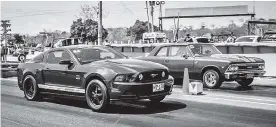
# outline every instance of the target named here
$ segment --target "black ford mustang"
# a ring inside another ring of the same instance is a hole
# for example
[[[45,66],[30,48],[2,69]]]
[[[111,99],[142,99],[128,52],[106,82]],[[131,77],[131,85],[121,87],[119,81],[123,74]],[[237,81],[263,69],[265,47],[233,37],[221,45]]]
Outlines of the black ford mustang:
[[[24,91],[25,98],[28,100],[36,100],[46,94],[57,95],[61,95],[67,97],[80,97],[86,100],[90,108],[95,111],[103,111],[111,101],[122,100],[128,100],[149,99],[153,102],[159,102],[165,98],[165,96],[170,94],[172,90],[174,79],[168,74],[168,68],[162,65],[157,63],[129,58],[118,52],[110,48],[102,46],[82,46],[73,46],[57,48],[52,49],[38,55],[31,60],[18,66],[18,84],[20,89]]]

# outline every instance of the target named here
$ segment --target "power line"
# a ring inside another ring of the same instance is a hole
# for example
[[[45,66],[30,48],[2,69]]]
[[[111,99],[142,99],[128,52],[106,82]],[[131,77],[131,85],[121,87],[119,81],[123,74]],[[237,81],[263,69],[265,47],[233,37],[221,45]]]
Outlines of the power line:
[[[126,9],[131,13],[135,15],[122,1],[120,1],[124,8]]]
[[[64,13],[69,12],[73,12],[71,11],[61,11],[59,12],[47,12],[49,13],[46,12],[42,13],[32,14],[22,15],[16,16],[4,17],[7,18],[13,18],[22,17],[33,16],[42,15],[53,14]]]

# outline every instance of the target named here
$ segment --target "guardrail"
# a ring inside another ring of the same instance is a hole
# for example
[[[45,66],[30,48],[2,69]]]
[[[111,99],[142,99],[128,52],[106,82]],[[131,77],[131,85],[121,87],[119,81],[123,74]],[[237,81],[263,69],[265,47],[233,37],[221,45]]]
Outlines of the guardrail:
[[[222,53],[227,54],[249,54],[268,53],[276,53],[276,43],[213,43]],[[165,43],[156,43],[154,44],[111,44],[110,46],[115,49],[121,52],[131,52],[144,53],[148,53],[156,46],[164,44]]]

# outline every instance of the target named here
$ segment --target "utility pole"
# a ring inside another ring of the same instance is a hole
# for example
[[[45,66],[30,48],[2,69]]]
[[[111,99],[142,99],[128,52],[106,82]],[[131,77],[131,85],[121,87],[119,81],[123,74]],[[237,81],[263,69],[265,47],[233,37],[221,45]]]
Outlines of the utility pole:
[[[165,1],[156,1],[156,5],[159,5],[159,29],[162,33],[163,30],[162,23],[162,5],[165,4]]]
[[[102,1],[99,1],[99,5],[98,20],[98,45],[102,45]]]
[[[44,35],[42,36],[46,38],[44,43],[43,41],[42,43],[42,51],[44,51],[45,45],[48,41],[48,36],[52,35],[52,33],[44,31],[45,32],[40,32],[38,33]],[[52,41],[52,43],[53,43],[53,42]]]
[[[7,40],[8,42],[7,35],[8,31],[11,31],[11,29],[6,29],[12,25],[8,23],[10,23],[10,20],[1,20],[2,25],[1,23],[1,25],[3,28],[2,32],[3,31],[2,37],[3,35],[5,43],[5,47],[4,50],[5,48],[4,52],[5,50],[4,57],[4,61],[7,61],[7,52],[8,54],[7,47],[7,42],[8,44]]]
[[[147,13],[148,25],[148,33],[150,30],[149,19],[148,6],[148,2],[146,0],[146,5]]]
[[[155,1],[150,1],[149,4],[150,2],[151,10],[151,16],[152,20],[151,27],[153,33],[154,31],[154,24],[153,26],[154,21],[153,17],[154,7],[153,6],[155,5]]]

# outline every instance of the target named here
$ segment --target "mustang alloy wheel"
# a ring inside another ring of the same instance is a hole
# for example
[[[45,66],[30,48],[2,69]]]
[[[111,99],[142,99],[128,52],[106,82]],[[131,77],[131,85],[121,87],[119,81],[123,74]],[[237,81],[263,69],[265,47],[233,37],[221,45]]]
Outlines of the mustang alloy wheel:
[[[104,111],[107,106],[109,103],[108,97],[107,90],[106,86],[100,81],[95,79],[95,80],[90,81],[86,88],[86,95],[85,93],[87,103],[90,108],[94,111],[100,111],[98,112]]]
[[[214,89],[219,88],[221,86],[222,82],[218,73],[219,72],[217,72],[214,70],[207,70],[203,75],[203,82],[204,86],[208,87],[206,88]]]
[[[39,91],[39,89],[36,83],[36,81],[34,77],[30,75],[27,75],[24,80],[23,83],[23,89],[25,97],[28,100],[38,100],[40,96]]]

